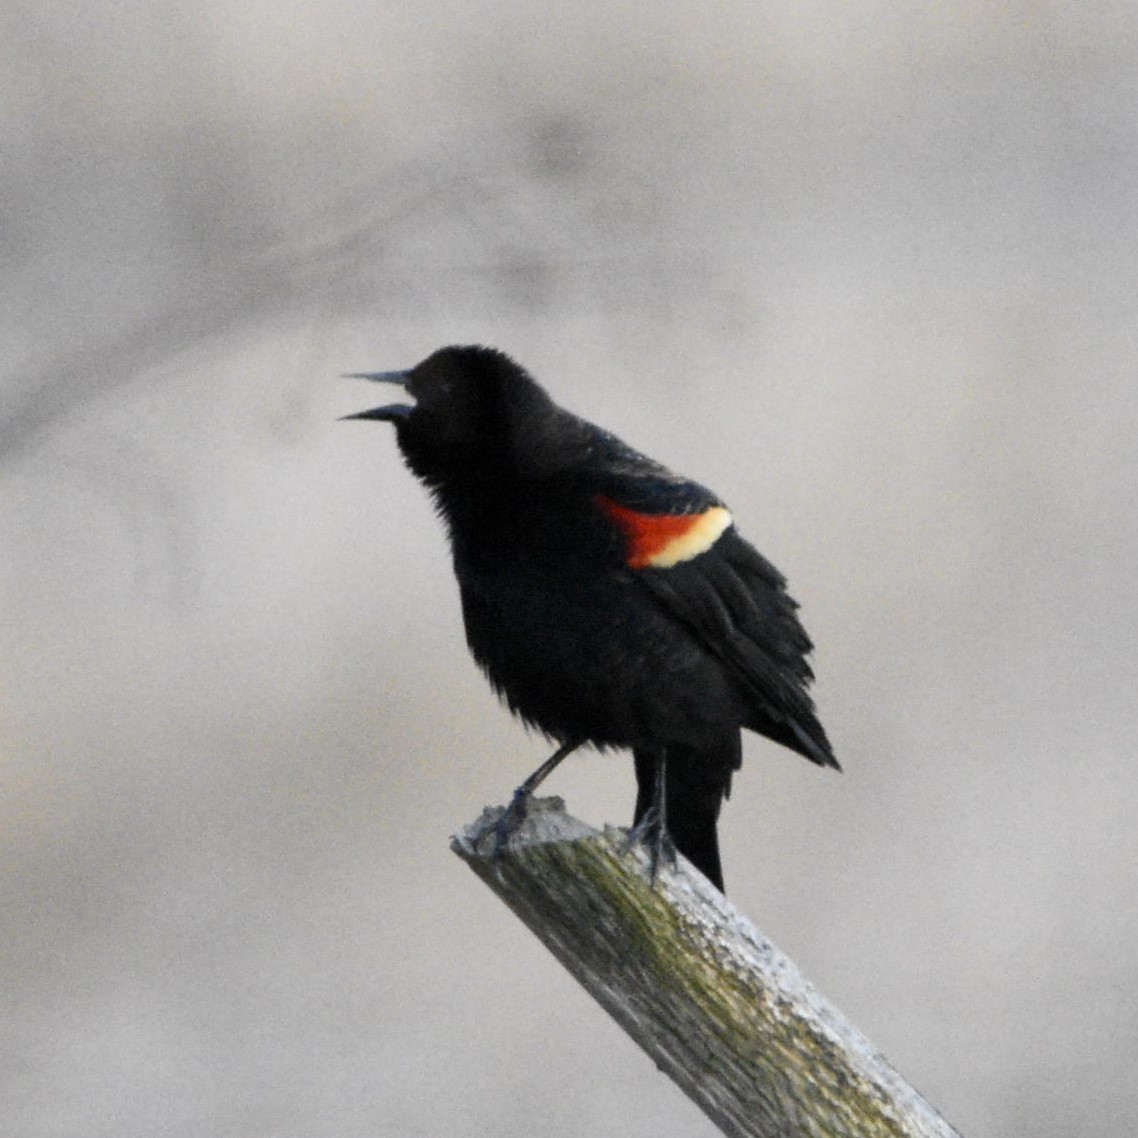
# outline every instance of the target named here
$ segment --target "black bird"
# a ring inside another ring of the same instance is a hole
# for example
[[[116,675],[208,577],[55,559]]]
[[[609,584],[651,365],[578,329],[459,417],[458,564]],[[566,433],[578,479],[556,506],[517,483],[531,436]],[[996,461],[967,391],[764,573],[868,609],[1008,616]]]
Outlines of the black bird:
[[[638,787],[633,834],[652,839],[654,867],[668,839],[719,888],[723,887],[716,827],[721,804],[741,763],[741,727],[757,732],[824,766],[839,767],[806,688],[813,677],[806,658],[811,648],[781,574],[738,534],[730,513],[713,493],[630,448],[615,436],[559,407],[527,372],[502,352],[478,345],[442,348],[408,371],[353,374],[403,386],[416,402],[378,407],[345,418],[391,421],[407,467],[427,486],[448,528],[470,651],[510,710],[560,744],[554,754],[518,789],[509,816],[518,818],[529,795],[565,756],[582,745],[632,750]]]

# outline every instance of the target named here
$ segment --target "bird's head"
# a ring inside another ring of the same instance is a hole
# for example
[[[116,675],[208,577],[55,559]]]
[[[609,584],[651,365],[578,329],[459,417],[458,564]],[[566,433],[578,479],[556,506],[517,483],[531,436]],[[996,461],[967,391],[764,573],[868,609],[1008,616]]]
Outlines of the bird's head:
[[[443,481],[453,474],[517,463],[531,448],[526,442],[544,435],[547,422],[562,414],[528,373],[503,352],[483,346],[449,346],[438,350],[408,371],[351,373],[351,377],[401,386],[415,402],[388,404],[343,417],[352,420],[376,420],[394,423],[402,452],[412,470],[427,482]]]

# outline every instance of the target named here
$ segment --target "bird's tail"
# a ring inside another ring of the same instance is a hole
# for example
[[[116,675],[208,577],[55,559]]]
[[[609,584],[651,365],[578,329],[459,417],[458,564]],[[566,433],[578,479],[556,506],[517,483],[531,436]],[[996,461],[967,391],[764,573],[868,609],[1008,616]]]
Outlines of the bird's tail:
[[[664,759],[664,798],[666,830],[678,850],[719,889],[724,890],[717,834],[717,822],[722,802],[729,792],[732,772],[740,766],[741,738],[737,728],[708,745],[697,747],[680,744],[669,745],[663,752],[652,750],[634,750],[634,757],[638,788],[634,820],[635,827],[656,802],[659,759]]]

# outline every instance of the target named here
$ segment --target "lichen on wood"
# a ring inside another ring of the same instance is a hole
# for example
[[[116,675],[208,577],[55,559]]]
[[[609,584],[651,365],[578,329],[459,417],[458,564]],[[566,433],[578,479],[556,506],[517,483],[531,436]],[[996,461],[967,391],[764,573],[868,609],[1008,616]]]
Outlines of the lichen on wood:
[[[600,832],[567,814],[560,799],[535,799],[505,848],[499,851],[496,827],[502,808],[491,808],[453,839],[452,847],[507,904],[624,1029],[727,1135],[749,1138],[848,1136],[855,1138],[958,1138],[954,1131],[839,1012],[803,978],[798,968],[683,859],[661,866],[653,883],[645,850],[629,843],[626,831],[611,827]]]

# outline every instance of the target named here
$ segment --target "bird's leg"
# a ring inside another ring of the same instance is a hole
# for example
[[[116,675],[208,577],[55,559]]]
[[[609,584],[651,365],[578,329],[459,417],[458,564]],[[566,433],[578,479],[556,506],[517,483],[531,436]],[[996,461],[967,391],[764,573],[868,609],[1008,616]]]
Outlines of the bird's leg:
[[[499,856],[508,844],[509,839],[525,819],[529,801],[537,788],[567,756],[581,745],[580,740],[571,740],[564,743],[521,784],[515,790],[510,802],[495,825],[495,840],[494,857]]]
[[[637,824],[630,829],[628,836],[628,848],[637,843],[644,843],[648,849],[651,886],[655,886],[661,860],[666,859],[674,865],[676,860],[676,850],[667,830],[666,787],[666,749],[662,749],[655,755],[652,802]]]

